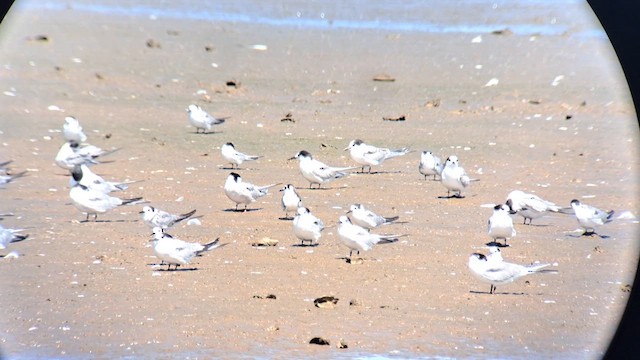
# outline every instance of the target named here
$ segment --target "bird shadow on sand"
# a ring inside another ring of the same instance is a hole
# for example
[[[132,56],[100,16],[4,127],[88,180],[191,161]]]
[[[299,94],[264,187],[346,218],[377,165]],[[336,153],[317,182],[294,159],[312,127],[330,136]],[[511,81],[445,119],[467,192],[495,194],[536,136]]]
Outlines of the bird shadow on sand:
[[[236,171],[249,170],[258,170],[257,168],[253,168],[245,167],[247,168],[240,167],[236,167],[222,166],[217,168],[220,170],[232,170]]]
[[[462,199],[466,198],[466,196],[455,194],[451,195],[445,196],[439,196],[436,198],[441,199],[450,199],[454,198],[458,199]]]
[[[223,131],[219,131],[203,132],[199,132],[195,131],[197,132],[191,132],[191,134],[202,135],[206,135],[219,134],[223,133]]]
[[[497,295],[513,295],[520,296],[527,295],[526,293],[522,292],[498,292],[494,291],[494,293],[491,293],[487,291],[480,291],[470,290],[472,291],[468,291],[473,294],[486,295],[492,295],[490,296]]]
[[[320,245],[317,243],[314,244],[294,244],[290,246],[295,247],[299,247],[303,248],[312,247],[316,247]]]
[[[569,234],[567,236],[575,238],[588,237],[593,237],[594,235],[602,239],[607,239],[611,237],[607,235],[602,235],[595,232],[590,232],[588,233],[583,233],[579,235]]]
[[[288,217],[284,216],[286,217],[280,217],[277,219],[285,221],[290,221],[294,219],[294,217]]]
[[[121,219],[119,220],[82,220],[78,222],[83,223],[121,223],[132,222],[136,222],[139,220],[127,220]]]
[[[157,269],[153,271],[171,272],[191,271],[198,271],[198,268],[192,267],[194,268],[186,268],[170,269],[170,270],[165,268],[161,269]]]
[[[336,190],[350,188],[347,186],[341,186],[339,187],[299,187],[301,188],[296,187],[296,190],[313,190],[311,191],[321,190],[325,191],[326,190]]]
[[[362,257],[353,257],[351,258],[347,256],[343,257],[338,257],[335,259],[342,260],[348,264],[361,264],[366,260]]]
[[[493,241],[492,241],[485,244],[487,246],[493,246],[501,248],[504,247],[510,247],[510,245],[508,244],[504,244],[499,242]]]
[[[227,212],[242,213],[246,212],[250,212],[262,210],[262,208],[252,208],[242,209],[228,208],[221,211]]]
[[[349,174],[358,175],[366,175],[385,174],[398,174],[403,172],[401,171],[374,171],[366,172],[358,171],[356,172],[352,172]]]

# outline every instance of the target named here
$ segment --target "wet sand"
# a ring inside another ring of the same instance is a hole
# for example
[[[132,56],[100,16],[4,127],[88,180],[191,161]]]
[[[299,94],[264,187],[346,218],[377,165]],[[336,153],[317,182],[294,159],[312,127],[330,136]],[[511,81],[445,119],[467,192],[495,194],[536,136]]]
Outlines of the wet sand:
[[[28,227],[29,239],[9,247],[21,257],[1,260],[4,315],[0,323],[0,347],[7,358],[74,357],[225,357],[273,358],[385,356],[402,358],[440,356],[462,358],[599,358],[604,352],[627,301],[638,258],[637,219],[617,219],[597,230],[605,237],[581,237],[576,220],[570,215],[546,216],[525,227],[516,216],[517,235],[502,252],[505,259],[516,263],[549,262],[558,273],[533,275],[488,293],[489,285],[473,279],[466,265],[470,252],[486,252],[488,204],[503,202],[511,190],[522,189],[567,207],[574,197],[603,209],[638,214],[638,131],[630,96],[607,40],[572,35],[448,34],[378,31],[297,29],[233,23],[102,15],[72,10],[49,12],[30,9],[20,13],[19,21],[2,23],[1,161],[13,160],[12,168],[30,173],[1,191],[2,211],[17,214],[2,221],[6,227]],[[85,216],[69,204],[68,174],[52,162],[63,141],[60,131],[65,115],[77,116],[94,146],[121,148],[93,170],[107,179],[139,181],[117,197],[143,197],[151,205],[176,213],[196,209],[203,225],[179,225],[169,232],[183,240],[204,242],[219,237],[226,246],[203,255],[182,271],[163,271],[149,246],[150,230],[139,218],[142,205],[126,206],[98,217],[98,222],[81,223]],[[238,171],[249,183],[294,183],[307,206],[328,225],[317,247],[301,247],[284,215],[277,190],[255,202],[248,212],[236,212],[221,188],[228,174],[218,148],[229,140],[241,151],[265,156]],[[375,168],[376,174],[354,174],[312,191],[290,157],[303,148],[331,166],[355,166],[343,148],[355,137],[378,146],[413,148],[414,152]],[[375,247],[354,264],[344,261],[349,251],[338,239],[334,223],[357,201],[386,216],[400,216],[401,222],[375,231],[409,235],[396,243]],[[447,190],[438,182],[423,178],[417,171],[421,150],[430,150],[443,158],[456,154],[469,174],[477,179],[464,193],[465,199],[444,199]],[[200,135],[187,122],[186,106],[197,103],[214,115],[231,117],[212,134]],[[313,300],[324,295],[340,298],[334,309],[315,308]],[[250,243],[265,237],[280,240],[276,247],[256,248]],[[329,340],[330,346],[308,344],[314,336]],[[377,74],[390,74],[395,82],[372,81]],[[406,121],[383,121],[404,114]],[[496,86],[484,86],[493,78],[500,80]],[[281,121],[288,112],[294,121]],[[45,34],[47,42],[33,38]]]

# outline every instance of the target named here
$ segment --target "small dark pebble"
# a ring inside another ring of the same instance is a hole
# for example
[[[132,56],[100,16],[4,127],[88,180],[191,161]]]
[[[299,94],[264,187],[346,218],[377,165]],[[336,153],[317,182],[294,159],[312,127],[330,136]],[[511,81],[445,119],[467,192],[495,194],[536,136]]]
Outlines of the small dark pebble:
[[[284,122],[295,122],[295,121],[292,116],[292,113],[289,112],[279,121]]]
[[[386,121],[405,121],[406,119],[407,118],[403,115],[396,117],[383,117],[383,120]]]
[[[573,115],[569,115],[571,114],[565,116],[566,121],[567,120],[568,120],[572,119]]]
[[[29,37],[28,40],[33,41],[43,42],[47,42],[49,41],[49,37],[46,35],[35,35],[37,36]]]
[[[159,43],[152,39],[150,39],[146,41],[146,46],[150,48],[161,48],[161,45]]]
[[[309,342],[310,344],[323,345],[330,345],[329,341],[326,340],[320,337],[313,337]]]
[[[253,298],[260,299],[277,299],[276,295],[272,294],[269,294],[265,296],[259,295],[253,295]]]
[[[510,30],[511,29],[506,28],[505,29],[495,30],[491,32],[491,34],[496,35],[510,35],[514,33]]]

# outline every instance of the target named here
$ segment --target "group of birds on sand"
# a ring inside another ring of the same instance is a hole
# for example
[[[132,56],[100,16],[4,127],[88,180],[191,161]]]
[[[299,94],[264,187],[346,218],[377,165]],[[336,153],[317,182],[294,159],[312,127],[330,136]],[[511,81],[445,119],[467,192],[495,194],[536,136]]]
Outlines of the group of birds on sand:
[[[479,279],[490,284],[490,293],[494,293],[497,285],[503,285],[514,281],[519,278],[533,273],[548,272],[557,272],[553,270],[546,270],[550,263],[527,265],[514,264],[504,261],[499,246],[506,247],[508,239],[516,236],[512,215],[518,214],[524,219],[523,224],[531,224],[533,220],[551,213],[574,214],[578,222],[586,231],[582,234],[587,236],[595,234],[595,227],[612,221],[613,211],[606,212],[582,203],[575,199],[571,201],[571,208],[563,208],[534,194],[526,193],[519,190],[515,190],[509,193],[504,204],[498,204],[494,206],[492,214],[488,221],[487,228],[488,234],[494,241],[488,244],[491,252],[487,255],[477,252],[470,255],[468,261],[468,266],[472,274]],[[504,244],[500,244],[497,240],[504,240]]]
[[[368,167],[367,173],[371,173],[372,166],[380,165],[386,160],[404,155],[410,152],[409,148],[395,149],[381,148],[366,144],[361,140],[355,139],[344,149],[349,151],[352,158],[359,166],[337,167],[328,165],[316,159],[306,150],[301,150],[288,160],[298,160],[300,173],[309,183],[309,188],[320,188],[325,184],[344,177],[348,175],[350,170],[362,169],[363,174]],[[377,244],[396,242],[401,237],[407,235],[374,234],[369,231],[378,226],[394,222],[399,217],[382,217],[365,208],[363,204],[353,204],[348,212],[339,218],[336,226],[338,235],[343,244],[350,249],[348,261],[350,261],[354,251],[358,254],[362,251],[367,251]],[[300,241],[300,245],[317,246],[325,226],[324,222],[312,213],[310,209],[302,205],[302,199],[292,184],[288,184],[279,190],[282,192],[281,206],[285,214],[282,220],[293,220],[293,233]],[[227,177],[224,187],[225,195],[234,202],[236,211],[248,211],[247,206],[262,197],[268,194],[269,189],[280,183],[259,186],[243,180],[237,172],[231,172]],[[231,153],[228,142],[221,149],[223,156],[229,163],[238,166],[245,161],[257,159],[259,156],[250,156],[235,150]],[[289,212],[296,213],[293,218],[289,217]],[[240,204],[244,205],[244,209],[237,209]]]
[[[102,158],[118,150],[119,149],[103,150],[97,146],[86,143],[87,137],[77,119],[72,116],[67,116],[63,125],[63,134],[65,141],[56,154],[55,163],[61,168],[69,171],[71,176],[69,183],[70,188],[69,195],[72,204],[80,211],[86,214],[86,222],[93,214],[93,220],[97,221],[98,214],[102,214],[112,210],[119,206],[136,203],[143,199],[139,197],[124,200],[109,193],[126,190],[131,181],[115,182],[106,180],[92,171],[89,167],[99,164]]]
[[[500,247],[508,246],[506,241],[516,235],[512,215],[517,214],[524,218],[524,224],[531,224],[533,220],[550,213],[574,214],[578,222],[585,230],[584,235],[594,235],[596,228],[613,220],[613,211],[606,212],[575,200],[571,200],[571,208],[563,208],[536,195],[514,190],[507,197],[506,202],[495,205],[487,227],[488,234],[493,240],[489,247],[489,254],[474,253],[469,256],[468,266],[472,274],[481,280],[491,284],[490,293],[494,293],[496,286],[511,282],[525,275],[543,271],[550,264],[520,265],[504,261]],[[55,157],[55,164],[70,172],[69,195],[74,206],[87,215],[85,222],[92,216],[95,222],[98,215],[123,205],[142,203],[140,196],[124,200],[109,193],[126,190],[132,181],[106,181],[89,168],[103,162],[102,158],[119,149],[105,150],[86,143],[87,137],[77,119],[68,115],[63,126],[64,143]],[[311,189],[345,177],[353,170],[371,174],[373,166],[378,166],[387,160],[411,153],[409,148],[392,149],[370,145],[359,139],[353,139],[345,149],[357,166],[337,167],[328,165],[316,159],[307,150],[301,150],[288,160],[298,160],[300,173],[308,182]],[[166,230],[195,214],[195,210],[175,215],[148,205],[140,212],[143,222],[153,230],[151,242],[156,256],[170,268],[188,264],[195,256],[224,245],[217,240],[204,244],[186,242],[169,235]],[[349,262],[354,252],[368,251],[375,245],[395,242],[406,234],[377,234],[370,231],[380,226],[396,223],[400,217],[386,217],[376,214],[359,203],[353,203],[345,214],[340,216],[336,225],[338,237],[349,250]],[[233,171],[227,177],[224,186],[225,195],[235,203],[234,211],[248,211],[248,205],[268,194],[269,190],[281,183],[258,186],[243,180],[238,171],[243,163],[261,158],[257,155],[248,155],[238,151],[233,143],[228,142],[220,147],[222,156]],[[302,246],[318,246],[325,223],[303,205],[302,199],[291,183],[282,188],[281,208],[285,213],[281,220],[292,220],[293,233]],[[422,151],[418,171],[426,179],[431,176],[447,189],[447,198],[464,198],[463,191],[476,179],[470,178],[454,154],[443,161],[430,151]],[[192,104],[187,108],[189,123],[196,128],[196,133],[211,133],[213,126],[224,123],[226,118],[217,118],[210,115],[198,105]],[[28,236],[18,234],[22,229],[13,230],[0,227],[0,248],[4,248],[8,243],[23,240]],[[0,164],[0,187],[25,174],[8,174],[6,163]]]

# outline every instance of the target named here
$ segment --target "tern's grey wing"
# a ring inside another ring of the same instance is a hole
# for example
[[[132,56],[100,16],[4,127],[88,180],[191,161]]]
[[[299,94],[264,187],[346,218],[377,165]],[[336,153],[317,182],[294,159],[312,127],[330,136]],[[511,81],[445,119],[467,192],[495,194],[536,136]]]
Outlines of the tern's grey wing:
[[[592,206],[586,205],[588,208],[590,213],[592,214],[591,217],[593,221],[601,225],[602,225],[607,222],[610,222],[613,214],[613,211],[609,212],[606,212]]]
[[[529,272],[527,269],[521,265],[504,262],[498,262],[496,263],[490,262],[486,264],[489,265],[484,272],[484,277],[493,282],[498,283],[506,283],[511,282],[517,278]]]
[[[369,219],[369,221],[377,226],[381,225],[381,224],[385,223],[385,218],[379,215],[374,213],[371,211],[367,211],[366,214],[367,219]]]
[[[156,215],[156,223],[162,225],[169,226],[173,224],[177,218],[176,216],[169,213],[165,211],[160,210]]]
[[[223,123],[225,120],[226,119],[216,118],[207,113],[205,113],[206,117],[206,122],[211,125],[214,125]]]
[[[549,201],[543,199],[535,195],[532,195],[526,198],[525,198],[523,202],[527,208],[530,208],[539,212],[541,212],[549,210],[554,211],[558,211],[559,207],[555,204]]]

